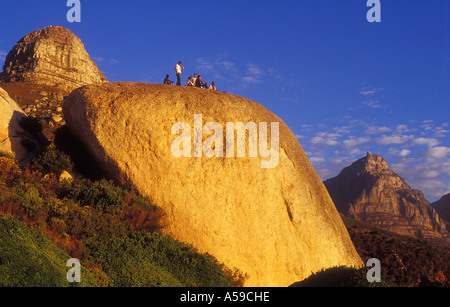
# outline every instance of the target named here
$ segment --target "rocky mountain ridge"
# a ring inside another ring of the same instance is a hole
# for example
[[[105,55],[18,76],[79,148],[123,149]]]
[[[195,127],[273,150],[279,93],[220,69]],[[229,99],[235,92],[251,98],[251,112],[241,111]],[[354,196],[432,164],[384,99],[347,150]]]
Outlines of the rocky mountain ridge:
[[[385,159],[378,155],[374,155],[369,152],[366,156],[358,160],[351,165],[343,169],[339,175],[324,181],[324,183],[338,210],[346,216],[401,234],[412,236],[417,238],[449,243],[449,234],[443,221],[425,198],[423,192],[411,188],[406,181],[390,169]]]

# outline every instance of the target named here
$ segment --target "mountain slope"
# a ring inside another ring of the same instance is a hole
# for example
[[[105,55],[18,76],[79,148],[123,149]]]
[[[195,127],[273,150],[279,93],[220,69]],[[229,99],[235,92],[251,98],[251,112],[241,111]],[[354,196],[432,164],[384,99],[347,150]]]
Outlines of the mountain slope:
[[[406,181],[391,170],[385,160],[380,156],[369,153],[365,157],[361,158],[348,167],[344,168],[339,175],[324,182],[338,210],[346,216],[401,234],[412,236],[421,239],[427,239],[442,242],[448,242],[448,232],[443,221],[425,198],[422,192],[411,188]]]
[[[445,220],[448,223],[450,223],[450,193],[445,195],[441,198],[441,199],[431,204],[433,208],[434,208],[441,218]]]

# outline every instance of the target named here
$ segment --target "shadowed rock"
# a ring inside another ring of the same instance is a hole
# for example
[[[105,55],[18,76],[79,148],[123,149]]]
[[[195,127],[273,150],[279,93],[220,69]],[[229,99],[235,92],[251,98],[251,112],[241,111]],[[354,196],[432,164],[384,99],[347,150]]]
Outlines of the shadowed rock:
[[[24,120],[28,118],[21,108],[9,96],[1,87],[0,89],[0,151],[7,153],[13,153],[17,162],[22,163],[28,162],[42,147],[46,140],[40,132],[41,131],[33,131],[29,129],[24,129],[23,126]]]

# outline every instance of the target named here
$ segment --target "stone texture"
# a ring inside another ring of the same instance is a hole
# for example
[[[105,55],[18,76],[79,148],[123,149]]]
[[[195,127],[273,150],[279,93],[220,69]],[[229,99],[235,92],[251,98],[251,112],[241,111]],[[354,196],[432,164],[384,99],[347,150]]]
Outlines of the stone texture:
[[[369,153],[366,156],[355,162],[351,166],[344,168],[339,175],[324,182],[338,210],[345,215],[389,230],[397,233],[411,236],[421,239],[427,239],[442,243],[449,243],[449,234],[443,221],[425,198],[422,192],[411,188],[406,181],[391,170],[385,160],[380,156]]]
[[[56,130],[65,124],[60,108],[64,98],[75,88],[88,84],[107,82],[106,78],[91,59],[80,39],[70,31],[64,28],[56,26],[51,26],[28,34],[17,43],[7,55],[3,71],[0,75],[0,85],[18,104],[29,116],[41,119],[43,127],[43,133],[48,140],[52,141]]]
[[[42,147],[41,140],[35,136],[25,131],[20,125],[20,120],[26,117],[26,115],[13,99],[11,99],[5,90],[0,87],[0,151],[8,153],[13,153],[17,162],[22,163],[28,162]]]
[[[447,223],[447,228],[450,228],[450,193],[445,195],[442,198],[435,202],[431,204],[433,208],[434,208],[441,218],[445,220]]]
[[[68,95],[73,89],[87,84],[104,82],[106,79],[96,65],[91,59],[80,39],[70,31],[64,28],[56,26],[51,26],[30,33],[20,40],[7,55],[0,79],[2,83],[19,82],[24,82],[29,84],[53,87]],[[46,91],[39,90],[40,94],[44,93],[47,97]]]
[[[67,125],[73,134],[81,140],[109,176],[123,185],[134,187],[154,203],[164,209],[167,215],[167,226],[165,231],[177,239],[192,244],[201,252],[208,252],[230,268],[236,268],[249,276],[245,286],[287,286],[308,277],[312,272],[338,265],[361,266],[362,262],[351,241],[344,225],[326,190],[295,137],[286,125],[272,113],[257,103],[241,97],[196,88],[130,83],[112,83],[100,85],[90,85],[77,89],[64,101],[63,110]],[[218,122],[224,127],[226,122],[280,123],[280,160],[277,168],[261,169],[260,158],[175,158],[171,151],[172,142],[179,136],[171,134],[172,125],[178,122],[185,122],[194,125],[194,114],[203,114],[203,123]]]

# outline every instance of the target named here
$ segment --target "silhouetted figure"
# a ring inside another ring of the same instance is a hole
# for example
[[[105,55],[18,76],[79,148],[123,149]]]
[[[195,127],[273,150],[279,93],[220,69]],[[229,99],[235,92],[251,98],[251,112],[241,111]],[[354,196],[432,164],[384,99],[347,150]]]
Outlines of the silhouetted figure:
[[[201,75],[198,75],[197,79],[196,80],[195,86],[198,88],[200,88],[204,87],[205,83],[204,83],[202,79],[201,81]]]
[[[170,85],[172,85],[174,82],[169,79],[169,75],[167,74],[163,82],[163,84]]]

